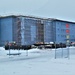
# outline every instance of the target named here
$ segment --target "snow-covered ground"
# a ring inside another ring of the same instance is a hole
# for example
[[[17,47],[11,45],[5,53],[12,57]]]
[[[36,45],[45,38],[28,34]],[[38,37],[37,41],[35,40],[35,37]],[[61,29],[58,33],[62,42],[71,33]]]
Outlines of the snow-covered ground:
[[[10,50],[10,52],[11,54],[16,53],[21,53],[21,55],[12,55],[10,56],[6,54],[9,54],[9,51],[7,51],[2,47],[0,47],[0,75],[75,75],[75,69],[74,71],[75,65],[75,47],[63,48],[64,49],[60,49],[62,48],[56,49],[56,60],[55,57],[55,49],[41,49],[43,50],[37,49],[32,49],[27,52],[28,51],[20,50],[21,51],[16,50],[12,51],[14,50]],[[28,57],[27,55],[28,53]],[[69,57],[68,55],[69,53]]]

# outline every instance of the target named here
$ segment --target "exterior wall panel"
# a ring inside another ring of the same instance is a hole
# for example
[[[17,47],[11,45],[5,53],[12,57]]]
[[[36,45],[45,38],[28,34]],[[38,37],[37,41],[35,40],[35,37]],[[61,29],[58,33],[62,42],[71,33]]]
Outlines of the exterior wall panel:
[[[13,35],[12,30],[12,18],[2,18],[1,21],[1,44],[5,44],[6,41],[12,41],[13,40],[12,35]]]
[[[44,22],[44,42],[51,43],[49,42],[53,42],[53,36],[52,38],[53,34],[53,26],[51,21],[48,20]]]
[[[24,43],[26,45],[35,44],[37,40],[36,37],[37,30],[36,29],[36,23],[37,21],[33,19],[27,18],[26,17],[23,19],[24,21]],[[21,39],[22,41],[23,39],[23,38]],[[21,25],[21,27],[22,27],[22,26]],[[22,30],[21,29],[21,31],[22,31]],[[22,22],[23,22],[23,21],[22,21]]]

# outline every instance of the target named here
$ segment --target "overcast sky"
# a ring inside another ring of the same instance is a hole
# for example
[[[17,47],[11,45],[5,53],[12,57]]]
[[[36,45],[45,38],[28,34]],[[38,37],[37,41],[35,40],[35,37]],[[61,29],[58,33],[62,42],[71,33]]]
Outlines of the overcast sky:
[[[5,15],[16,14],[20,15],[19,14],[23,15],[21,14],[25,15],[29,15],[41,17],[56,18],[62,19],[66,20],[75,21],[75,0],[0,0],[0,15]]]

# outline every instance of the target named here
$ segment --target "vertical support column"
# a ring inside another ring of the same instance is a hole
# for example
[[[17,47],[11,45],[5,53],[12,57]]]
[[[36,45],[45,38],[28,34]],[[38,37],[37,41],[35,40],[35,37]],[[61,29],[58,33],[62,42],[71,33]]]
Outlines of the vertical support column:
[[[56,42],[54,43],[55,49],[55,60],[56,58]]]

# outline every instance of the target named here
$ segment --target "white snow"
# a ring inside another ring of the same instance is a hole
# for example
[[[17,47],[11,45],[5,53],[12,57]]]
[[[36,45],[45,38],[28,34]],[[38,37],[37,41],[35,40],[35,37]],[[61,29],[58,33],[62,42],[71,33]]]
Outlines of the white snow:
[[[9,52],[8,50],[6,50],[2,47],[0,47],[0,75],[75,75],[75,69],[74,71],[75,67],[75,47],[70,47],[68,48],[70,49],[66,48],[60,49],[62,48],[56,49],[56,60],[55,57],[55,49],[41,49],[43,50],[37,49],[32,49],[28,51],[22,50],[11,50],[10,49],[10,53],[21,53],[21,55],[10,55],[12,56],[7,55]],[[66,58],[67,54],[67,51],[69,50],[69,58]],[[63,54],[62,56],[62,52],[63,50]],[[27,55],[28,53],[28,57]]]

